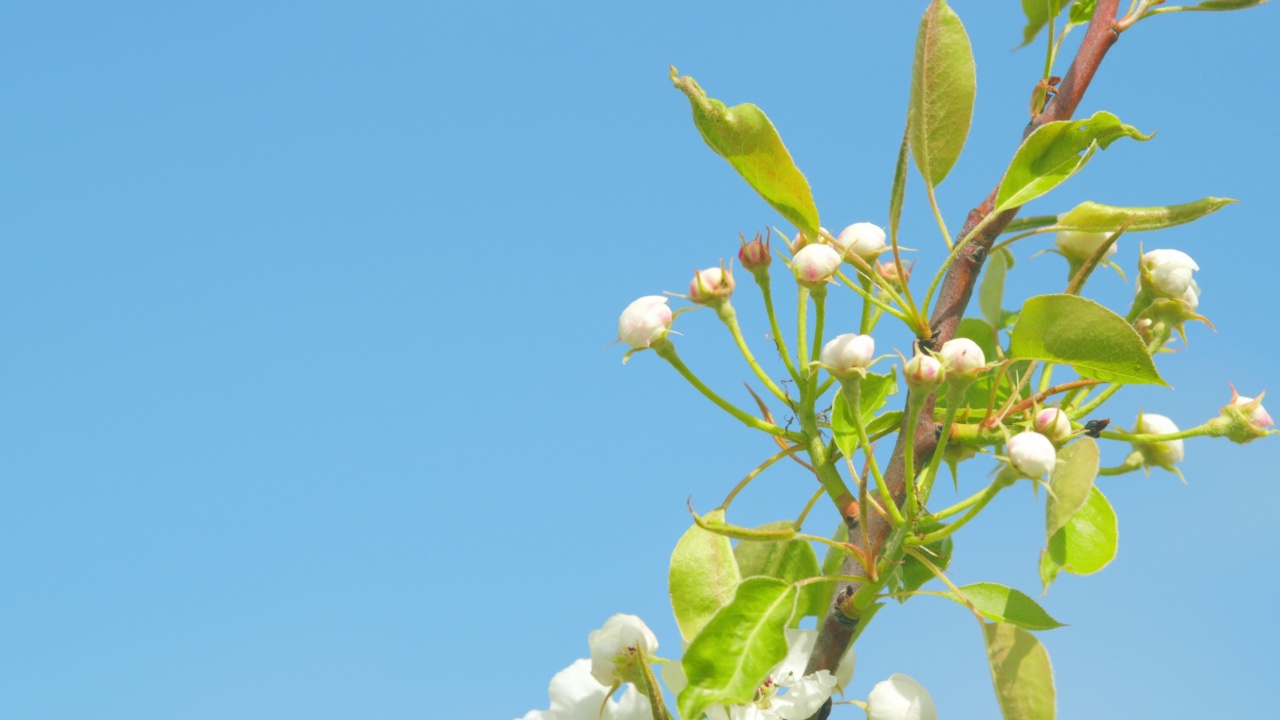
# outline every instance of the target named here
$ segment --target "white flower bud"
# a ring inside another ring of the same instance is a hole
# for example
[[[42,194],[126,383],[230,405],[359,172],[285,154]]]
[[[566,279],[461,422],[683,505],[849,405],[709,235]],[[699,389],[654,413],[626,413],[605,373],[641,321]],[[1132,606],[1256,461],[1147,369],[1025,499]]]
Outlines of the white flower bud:
[[[850,225],[844,229],[836,239],[836,245],[843,255],[854,254],[866,261],[871,262],[886,249],[886,235],[883,229],[871,223],[863,222]]]
[[[1247,410],[1250,421],[1260,427],[1265,428],[1274,426],[1274,421],[1259,401],[1255,403],[1255,398],[1237,395],[1232,399],[1232,405],[1245,408]]]
[[[1189,283],[1188,287],[1182,297],[1183,302],[1186,303],[1191,311],[1195,311],[1198,307],[1200,292],[1200,288],[1193,278]]]
[[[1143,285],[1149,290],[1163,296],[1176,299],[1183,299],[1191,285],[1193,271],[1200,269],[1192,258],[1181,251],[1169,249],[1157,249],[1146,253],[1141,260]]]
[[[615,614],[599,629],[591,631],[588,638],[591,658],[591,675],[604,686],[611,686],[617,681],[629,682],[635,668],[636,650],[641,649],[646,657],[652,658],[658,647],[657,638],[638,616],[626,614]]]
[[[863,370],[870,365],[874,354],[875,340],[869,335],[849,334],[838,335],[824,345],[820,354],[820,362],[838,377],[849,374],[852,370]]]
[[[932,391],[941,385],[945,378],[942,363],[935,357],[925,354],[917,354],[906,362],[903,368],[903,376],[910,389],[926,392]]]
[[[689,299],[693,302],[700,304],[706,304],[715,300],[729,297],[733,292],[735,285],[731,272],[721,267],[715,267],[696,272],[689,286]]]
[[[672,322],[672,312],[667,305],[668,298],[661,296],[644,296],[629,304],[620,316],[618,330],[618,340],[636,349],[647,348],[667,335]]]
[[[1141,444],[1135,444],[1135,448],[1142,452],[1145,465],[1152,465],[1173,470],[1173,464],[1184,460],[1184,444],[1182,439]],[[1176,433],[1180,430],[1171,419],[1162,415],[1141,413],[1134,430],[1135,434],[1148,434],[1159,435]]]
[[[1034,419],[1033,426],[1036,431],[1048,437],[1053,441],[1060,441],[1071,433],[1071,425],[1070,420],[1066,413],[1057,408],[1046,408],[1038,413]]]
[[[1051,441],[1042,434],[1032,431],[1025,431],[1015,435],[1009,439],[1007,446],[1010,463],[1017,472],[1026,477],[1033,478],[1041,478],[1052,471],[1056,462],[1056,451]]]
[[[933,701],[927,690],[911,677],[900,673],[894,673],[890,678],[875,685],[868,697],[867,706],[868,720],[937,720],[938,714]]]
[[[971,378],[979,374],[986,364],[986,360],[983,351],[973,340],[966,338],[955,338],[944,343],[939,353],[948,374]]]
[[[809,244],[800,249],[793,257],[791,267],[799,283],[808,287],[822,286],[833,275],[840,266],[841,260],[840,254],[829,245],[817,244]]]
[[[1057,233],[1055,244],[1061,253],[1069,259],[1083,263],[1089,259],[1097,250],[1110,237],[1110,233],[1102,232],[1064,231]],[[1117,252],[1118,242],[1112,244],[1103,257],[1104,262]]]

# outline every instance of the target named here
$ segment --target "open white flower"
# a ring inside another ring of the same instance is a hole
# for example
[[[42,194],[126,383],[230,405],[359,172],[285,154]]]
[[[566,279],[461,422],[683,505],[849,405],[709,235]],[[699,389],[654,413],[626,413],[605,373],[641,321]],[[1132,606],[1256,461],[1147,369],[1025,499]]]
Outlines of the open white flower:
[[[642,650],[645,658],[652,658],[658,647],[657,638],[638,616],[626,614],[616,614],[607,620],[601,628],[593,631],[588,636],[591,658],[591,673],[600,684],[611,685],[615,682],[629,682],[637,657],[637,649]]]
[[[931,697],[925,688],[912,678],[904,674],[895,673],[889,679],[876,684],[869,695],[867,713],[869,720],[937,720],[938,713]]]
[[[599,683],[591,672],[591,660],[579,659],[553,677],[549,686],[550,710],[532,710],[519,720],[651,720],[652,714],[649,699],[633,686],[629,686],[618,701],[608,697],[611,688]]]

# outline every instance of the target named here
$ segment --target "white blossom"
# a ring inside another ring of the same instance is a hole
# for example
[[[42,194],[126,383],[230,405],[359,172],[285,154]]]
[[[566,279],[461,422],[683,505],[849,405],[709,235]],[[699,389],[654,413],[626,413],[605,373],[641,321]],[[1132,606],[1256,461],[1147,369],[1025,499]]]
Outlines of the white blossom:
[[[667,305],[668,299],[662,296],[644,296],[630,303],[620,316],[618,330],[618,340],[623,342],[636,349],[646,348],[665,337],[669,330],[672,322],[672,312]]]
[[[1182,299],[1191,286],[1193,271],[1198,270],[1198,266],[1190,256],[1180,251],[1171,249],[1158,249],[1147,252],[1142,258],[1143,276],[1144,282],[1151,291],[1169,298]]]
[[[925,688],[912,678],[904,674],[896,673],[888,679],[875,685],[868,697],[867,715],[869,720],[937,720],[938,713],[931,697]]]
[[[626,681],[625,673],[634,665],[636,649],[642,650],[645,658],[652,658],[658,647],[657,638],[638,616],[626,614],[616,614],[607,620],[601,628],[592,631],[588,636],[591,658],[591,673],[600,684],[611,685],[616,681]]]
[[[834,274],[841,264],[841,259],[839,253],[829,245],[817,244],[809,244],[799,250],[794,256],[791,263],[791,267],[799,283],[810,287],[822,285]]]
[[[852,371],[864,369],[870,365],[874,354],[875,344],[874,339],[869,335],[849,333],[837,336],[824,345],[820,354],[820,362],[836,376],[846,375]]]
[[[1025,477],[1040,478],[1052,471],[1056,461],[1056,451],[1051,441],[1042,434],[1032,431],[1025,431],[1015,435],[1009,439],[1007,446],[1010,462],[1014,469]]]
[[[835,243],[843,255],[854,254],[866,261],[871,262],[886,249],[886,234],[882,228],[866,221],[849,225],[835,238]]]

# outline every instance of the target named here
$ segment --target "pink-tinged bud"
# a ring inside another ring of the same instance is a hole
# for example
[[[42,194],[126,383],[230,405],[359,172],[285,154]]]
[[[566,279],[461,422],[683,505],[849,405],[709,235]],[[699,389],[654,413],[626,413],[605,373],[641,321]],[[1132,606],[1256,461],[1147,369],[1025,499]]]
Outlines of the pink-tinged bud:
[[[1055,244],[1062,255],[1072,261],[1082,263],[1087,261],[1106,241],[1110,237],[1110,233],[1102,232],[1064,231],[1057,233]],[[1112,244],[1102,259],[1107,260],[1117,252],[1118,242]]]
[[[1007,447],[1010,464],[1022,476],[1032,478],[1041,478],[1052,471],[1056,462],[1056,451],[1051,441],[1042,434],[1031,431],[1025,431],[1015,435],[1009,439]]]
[[[1174,464],[1184,459],[1184,444],[1182,439],[1175,440],[1147,443],[1134,443],[1134,448],[1142,455],[1144,465],[1155,466],[1174,471]],[[1140,413],[1134,432],[1136,434],[1164,435],[1176,433],[1180,430],[1173,421],[1164,415]]]
[[[939,354],[947,371],[948,375],[972,379],[981,373],[985,366],[986,360],[983,351],[973,340],[966,338],[955,338],[943,344]]]
[[[1274,421],[1262,405],[1263,393],[1256,398],[1241,396],[1232,386],[1232,399],[1228,404],[1220,409],[1220,416],[1208,422],[1212,435],[1226,437],[1234,442],[1244,444],[1273,433]]]
[[[814,238],[810,238],[801,231],[797,231],[797,233],[789,245],[791,251],[794,256],[803,248],[815,242]],[[819,242],[822,235],[827,235],[830,233],[824,228],[820,227],[819,230],[820,237]]]
[[[766,268],[770,265],[772,259],[769,238],[762,240],[759,232],[751,242],[744,242],[738,253],[739,260],[743,267],[749,271],[754,271]]]
[[[735,283],[730,271],[722,267],[715,267],[696,272],[689,286],[689,298],[692,302],[700,304],[707,304],[730,297],[734,289]]]
[[[1181,251],[1169,249],[1157,249],[1144,254],[1140,264],[1140,273],[1143,287],[1155,294],[1174,299],[1183,299],[1191,285],[1193,272],[1199,268],[1192,258]]]
[[[1059,442],[1071,434],[1072,429],[1070,420],[1066,413],[1057,408],[1046,408],[1038,413],[1035,418],[1033,424],[1035,431],[1043,434],[1055,442]]]
[[[903,272],[899,275],[897,263],[891,261],[887,261],[876,265],[877,272],[883,279],[894,285],[900,286],[910,279],[911,272],[911,267],[909,266],[902,268]]]
[[[1257,399],[1236,394],[1232,401],[1232,405],[1243,408],[1248,412],[1249,419],[1255,424],[1260,427],[1265,428],[1274,426],[1274,422],[1269,414],[1261,404],[1261,396]]]
[[[841,259],[839,253],[829,245],[811,244],[802,248],[795,255],[792,260],[791,266],[797,280],[801,284],[811,288],[825,284],[841,265]]]
[[[668,298],[661,296],[644,296],[629,304],[621,315],[619,321],[618,340],[636,349],[648,348],[654,343],[664,339],[670,328],[673,316],[668,304]]]
[[[836,239],[835,243],[844,256],[851,254],[856,255],[869,263],[874,261],[886,248],[886,235],[883,229],[871,223],[862,222],[850,225],[844,229]]]
[[[930,392],[940,386],[945,379],[942,363],[935,357],[924,354],[917,354],[905,363],[903,370],[904,379],[910,389],[914,391]]]
[[[870,365],[874,354],[875,340],[869,335],[862,335],[850,333],[837,336],[824,345],[820,354],[820,363],[824,366],[836,377],[843,377],[852,374],[859,374]]]

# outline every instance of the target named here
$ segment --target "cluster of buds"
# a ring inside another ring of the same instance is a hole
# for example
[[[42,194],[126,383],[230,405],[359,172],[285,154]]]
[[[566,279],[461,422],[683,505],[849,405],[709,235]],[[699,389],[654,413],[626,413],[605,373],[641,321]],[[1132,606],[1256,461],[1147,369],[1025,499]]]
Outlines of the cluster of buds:
[[[1140,281],[1138,294],[1134,301],[1135,327],[1147,343],[1163,346],[1176,331],[1185,338],[1183,327],[1187,320],[1197,320],[1208,323],[1206,318],[1197,313],[1201,291],[1192,274],[1200,268],[1191,257],[1181,251],[1169,249],[1157,249],[1144,254],[1140,262]]]

